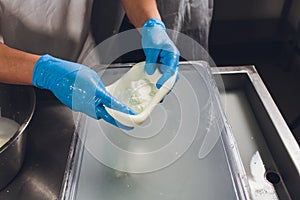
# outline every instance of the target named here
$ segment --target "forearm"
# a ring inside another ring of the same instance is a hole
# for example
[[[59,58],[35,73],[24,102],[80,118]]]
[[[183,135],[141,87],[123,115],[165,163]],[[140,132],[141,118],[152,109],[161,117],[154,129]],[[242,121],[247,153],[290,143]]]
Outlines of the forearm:
[[[122,0],[123,6],[125,10],[128,17],[135,27],[140,28],[141,28],[146,21],[151,18],[156,18],[161,19],[160,15],[157,8],[156,1],[154,0]]]
[[[0,82],[12,84],[17,84],[32,85],[32,74],[36,61],[38,60],[40,56],[28,53],[23,52],[15,49],[13,49],[1,43],[0,44]]]

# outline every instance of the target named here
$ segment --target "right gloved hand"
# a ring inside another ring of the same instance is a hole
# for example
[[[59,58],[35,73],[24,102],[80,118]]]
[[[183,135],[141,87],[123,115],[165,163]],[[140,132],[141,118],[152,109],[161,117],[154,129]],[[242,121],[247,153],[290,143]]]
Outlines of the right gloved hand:
[[[121,103],[109,94],[106,90],[102,82],[96,72],[86,66],[56,58],[49,55],[44,55],[39,58],[34,67],[32,82],[35,87],[49,90],[64,104],[73,110],[82,112],[96,119],[102,119],[118,127],[125,129],[130,129],[130,127],[125,126],[118,122],[106,111],[105,106],[129,114],[135,114],[134,111],[127,106]]]
[[[162,74],[161,78],[157,81],[156,86],[158,89],[172,76],[178,71],[178,65],[180,54],[178,50],[175,45],[169,37],[166,31],[166,28],[163,22],[159,19],[153,18],[149,18],[145,23],[142,28],[142,45],[144,52],[146,56],[146,62],[145,69],[146,73],[150,75],[154,73],[158,63],[161,64],[158,68]],[[178,73],[177,74],[176,81],[178,78]]]

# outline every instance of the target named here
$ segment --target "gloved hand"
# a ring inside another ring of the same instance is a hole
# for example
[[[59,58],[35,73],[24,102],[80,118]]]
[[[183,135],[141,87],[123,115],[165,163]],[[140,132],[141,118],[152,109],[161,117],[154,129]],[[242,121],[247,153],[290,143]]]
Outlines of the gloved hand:
[[[33,85],[39,88],[50,90],[61,102],[73,110],[82,112],[96,119],[102,119],[114,125],[124,129],[128,129],[130,128],[123,125],[118,122],[110,115],[109,115],[105,109],[107,107],[126,113],[135,114],[133,110],[118,101],[107,92],[102,82],[96,72],[85,66],[80,64],[67,61],[55,58],[49,55],[42,55],[36,63],[34,68],[32,81]]]
[[[157,63],[161,64],[159,67],[160,72],[162,73],[162,77],[157,81],[156,86],[159,89],[178,69],[178,63],[180,54],[178,50],[167,34],[166,32],[166,28],[163,22],[156,18],[152,18],[145,22],[142,28],[142,45],[144,52],[146,56],[146,64],[145,69],[146,73],[150,75],[154,73],[155,69],[156,69]]]

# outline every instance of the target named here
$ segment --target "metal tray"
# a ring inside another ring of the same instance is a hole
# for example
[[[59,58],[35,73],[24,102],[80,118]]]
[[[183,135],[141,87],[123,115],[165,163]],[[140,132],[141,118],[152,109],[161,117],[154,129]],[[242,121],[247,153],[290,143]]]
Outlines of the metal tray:
[[[212,68],[213,74],[222,76],[222,83],[220,83],[225,85],[226,91],[220,95],[225,101],[223,106],[227,115],[229,122],[232,127],[232,132],[237,142],[238,147],[249,182],[251,195],[255,199],[300,199],[300,193],[299,189],[300,181],[300,151],[297,143],[264,84],[254,66],[237,66],[233,67],[226,67]]]
[[[76,189],[71,187],[77,172],[78,173],[75,162],[83,151],[81,143],[74,129],[74,124],[71,111],[61,104],[50,95],[45,95],[44,92],[37,90],[37,108],[28,130],[28,140],[27,151],[23,166],[18,174],[14,179],[4,190],[0,191],[0,199],[55,199],[59,198],[68,199]],[[280,177],[280,183],[274,185],[275,192],[279,199],[300,199],[299,196],[299,148],[281,115],[256,71],[252,65],[248,67],[231,67],[211,68],[214,74],[218,74],[222,77],[228,92],[242,91],[245,96],[256,123],[260,127],[260,131],[252,140],[250,136],[245,142],[241,143],[235,131],[235,121],[230,121],[231,117],[227,107],[225,105],[225,110],[232,128],[232,132],[236,138],[242,160],[244,162],[244,152],[243,145],[255,141],[263,141],[265,146],[269,152],[268,156],[262,156],[262,160],[266,167],[266,172],[276,172]],[[119,67],[127,67],[131,64],[124,64]],[[246,170],[248,164],[244,163]],[[250,175],[246,172],[247,178]],[[254,192],[250,187],[249,191]],[[230,103],[228,98],[227,103]]]
[[[123,171],[111,166],[107,167],[105,162],[96,153],[106,149],[98,148],[103,144],[103,140],[99,140],[96,135],[100,135],[91,129],[97,122],[83,116],[79,118],[70,153],[60,196],[61,199],[173,199],[193,199],[201,197],[205,199],[250,199],[249,189],[246,175],[230,128],[223,113],[219,98],[219,94],[209,67],[206,63],[200,61],[198,62],[181,63],[181,78],[174,89],[174,93],[178,92],[176,96],[180,99],[185,90],[178,91],[178,87],[183,84],[180,80],[186,80],[192,87],[199,101],[199,106],[204,105],[199,119],[203,125],[199,125],[196,134],[195,139],[186,151],[179,155],[177,160],[157,170],[141,172]],[[129,65],[122,64],[105,70],[106,74],[102,76],[102,80],[112,82],[128,70]],[[111,137],[119,132],[110,131],[114,128],[100,121],[104,133],[112,132],[105,137]],[[193,113],[197,113],[197,109],[190,104]],[[208,97],[207,101],[202,101],[205,95]],[[167,102],[161,106],[165,106],[171,102]],[[172,98],[168,97],[166,101]],[[187,135],[188,130],[185,130]]]

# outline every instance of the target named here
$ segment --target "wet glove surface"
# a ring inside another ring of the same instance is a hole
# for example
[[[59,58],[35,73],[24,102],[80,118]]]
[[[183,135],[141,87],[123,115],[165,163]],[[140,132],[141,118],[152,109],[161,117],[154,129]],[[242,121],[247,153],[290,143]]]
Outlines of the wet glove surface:
[[[145,69],[146,73],[150,75],[153,74],[157,66],[158,66],[161,73],[162,73],[162,77],[157,81],[156,86],[159,89],[178,69],[178,63],[180,54],[178,50],[172,41],[167,34],[165,26],[163,22],[158,19],[151,18],[143,25],[142,30],[142,45],[144,52],[146,56],[146,62]]]
[[[130,108],[121,103],[113,97],[106,91],[105,87],[96,72],[86,66],[76,63],[67,61],[53,57],[49,55],[42,55],[35,65],[33,73],[33,79],[32,81],[33,85],[39,88],[50,90],[61,102],[73,110],[84,113],[96,119],[102,119],[114,125],[124,129],[131,129],[117,122],[111,115],[110,116],[104,108],[107,107],[126,113],[135,114]]]

